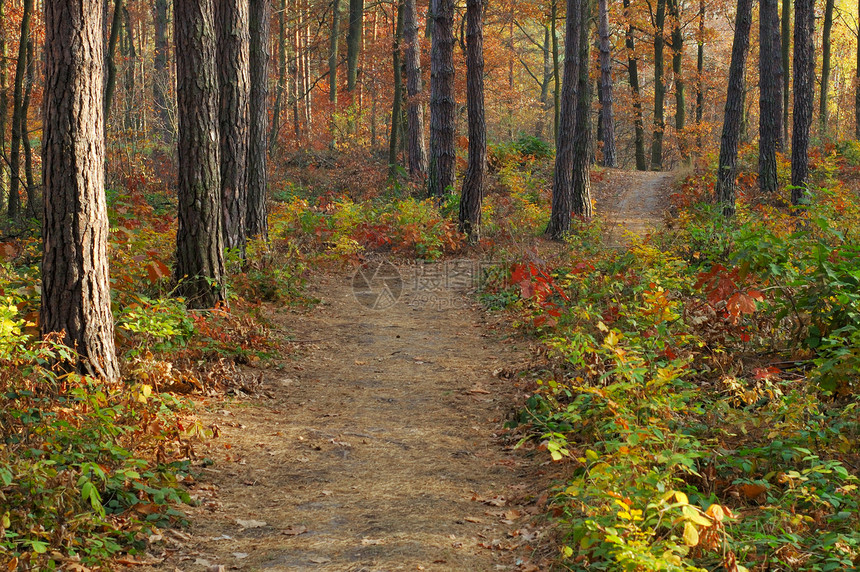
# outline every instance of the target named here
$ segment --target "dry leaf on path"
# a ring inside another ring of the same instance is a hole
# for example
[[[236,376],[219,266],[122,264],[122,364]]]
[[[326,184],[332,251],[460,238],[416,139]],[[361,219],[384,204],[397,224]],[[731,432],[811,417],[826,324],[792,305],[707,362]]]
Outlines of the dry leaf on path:
[[[264,521],[252,520],[236,519],[236,523],[243,528],[248,529],[257,528],[261,528],[267,526],[267,523]]]
[[[308,531],[307,527],[299,525],[293,525],[281,531],[283,535],[293,536],[300,535]]]

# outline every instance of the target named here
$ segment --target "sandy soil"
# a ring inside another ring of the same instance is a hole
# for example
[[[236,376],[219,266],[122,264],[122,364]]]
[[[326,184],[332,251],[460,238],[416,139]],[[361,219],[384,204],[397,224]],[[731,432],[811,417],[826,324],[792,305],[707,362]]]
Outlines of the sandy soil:
[[[538,471],[496,437],[513,404],[511,372],[517,372],[529,350],[508,338],[509,332],[489,324],[467,294],[472,262],[396,268],[383,266],[375,278],[372,263],[365,280],[344,276],[322,278],[311,290],[322,302],[312,310],[287,315],[285,327],[299,340],[300,354],[280,371],[264,372],[266,391],[275,398],[213,404],[203,421],[219,425],[222,435],[201,452],[215,462],[203,472],[208,483],[192,488],[203,504],[190,510],[192,526],[188,532],[167,532],[159,549],[166,559],[151,570],[296,570],[369,571],[418,570],[538,570],[532,550],[540,534],[529,518],[540,511],[528,491],[541,490],[533,481]]]

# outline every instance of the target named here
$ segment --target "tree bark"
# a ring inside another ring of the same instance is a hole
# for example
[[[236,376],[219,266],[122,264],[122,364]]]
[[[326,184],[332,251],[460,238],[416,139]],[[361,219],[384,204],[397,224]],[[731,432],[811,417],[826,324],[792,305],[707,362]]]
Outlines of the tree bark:
[[[268,94],[269,64],[270,60],[269,45],[272,0],[250,0],[250,76],[251,84],[249,96],[249,135],[247,169],[247,216],[246,221],[247,235],[268,241],[268,217],[267,194],[268,176],[267,157]]]
[[[287,4],[286,0],[281,0],[278,15],[278,77],[276,93],[273,109],[271,127],[269,138],[269,151],[273,152],[277,145],[280,128],[281,111],[284,98],[287,92],[287,84],[288,76],[287,65],[286,40],[287,34],[286,30],[285,15],[287,8]]]
[[[860,28],[858,28],[858,40],[856,46],[856,61],[857,61],[855,77],[855,139],[860,141]],[[860,0],[858,0],[858,14],[860,14]]]
[[[5,159],[6,155],[6,134],[7,118],[8,96],[7,92],[8,88],[8,78],[6,62],[8,55],[8,47],[5,33],[0,35],[0,202],[7,197],[8,184],[7,173],[8,173]],[[0,30],[6,30],[5,0],[0,0]]]
[[[781,44],[782,58],[783,80],[783,92],[782,121],[783,133],[782,138],[786,144],[789,140],[789,112],[791,57],[791,30],[790,21],[792,0],[782,0],[781,31]]]
[[[337,104],[338,96],[338,76],[337,72],[341,15],[340,14],[340,0],[332,0],[332,20],[330,36],[330,43],[328,64],[329,68],[329,99],[333,104]]]
[[[573,180],[576,120],[580,71],[580,43],[584,0],[567,0],[567,8],[565,34],[565,54],[563,78],[560,101],[560,119],[555,162],[550,221],[545,233],[554,240],[561,240],[570,230],[573,195]]]
[[[217,61],[219,96],[220,179],[224,243],[226,248],[237,250],[244,259],[246,241],[247,189],[248,128],[249,78],[249,9],[248,0],[216,0]]]
[[[423,85],[417,17],[416,0],[404,0],[404,31],[405,49],[404,56],[407,80],[408,140],[408,157],[409,171],[412,177],[423,178],[427,176],[428,163],[427,152],[424,139],[424,107],[421,101]]]
[[[638,73],[638,63],[639,59],[635,51],[634,29],[631,21],[630,0],[623,0],[626,21],[625,40],[628,62],[628,75],[632,94],[634,113],[634,137],[636,169],[640,171],[646,171],[648,167],[645,148],[645,140],[642,101]]]
[[[459,223],[461,231],[465,233],[469,240],[475,242],[480,237],[481,211],[487,166],[487,151],[484,92],[483,18],[484,4],[483,0],[467,0],[466,42],[468,133],[469,138],[468,149],[468,166],[464,177],[459,212]]]
[[[431,0],[433,4],[433,16],[434,20],[431,55],[431,97],[430,101],[431,115],[430,138],[429,195],[433,197],[440,197],[452,191],[454,183],[456,154],[454,142],[455,130],[455,106],[453,53],[454,41],[453,34],[454,0]]]
[[[592,4],[587,0],[582,1],[582,15],[580,21],[580,32],[576,119],[574,128],[573,179],[571,205],[573,213],[584,219],[591,219],[592,213],[590,176],[590,166],[592,161],[591,148],[591,112],[592,94],[590,74],[591,54],[590,23],[593,19],[591,12]]]
[[[388,164],[393,173],[397,163],[398,137],[401,130],[403,91],[401,56],[401,40],[403,35],[404,19],[404,0],[398,0],[397,5],[395,30],[392,49],[392,66],[394,85],[394,89],[389,142]],[[376,117],[374,112],[371,117]]]
[[[119,39],[119,34],[122,24],[122,12],[123,0],[115,0],[110,30],[110,34],[105,55],[105,59],[104,102],[104,117],[105,125],[107,125],[115,93],[116,77],[117,72],[115,58],[116,47]]]
[[[159,117],[161,134],[166,142],[172,143],[174,135],[170,109],[171,104],[170,91],[170,74],[168,62],[169,45],[168,40],[168,0],[155,0],[155,44],[153,90],[154,103]]]
[[[683,162],[688,164],[689,154],[685,133],[686,125],[686,114],[685,85],[682,68],[683,46],[683,40],[680,0],[669,0],[668,5],[672,19],[672,30],[671,34],[672,50],[672,65],[675,87],[675,129],[678,140],[679,153]]]
[[[794,91],[791,170],[792,204],[797,205],[805,201],[808,189],[809,169],[809,133],[812,121],[815,59],[813,36],[814,30],[814,0],[795,0],[794,59]]]
[[[699,7],[699,18],[697,42],[697,66],[696,89],[696,130],[697,144],[696,142],[697,153],[701,154],[703,145],[702,132],[702,125],[704,106],[704,48],[705,26],[705,0],[700,0]]]
[[[20,215],[21,202],[19,190],[21,180],[20,175],[20,147],[22,132],[26,130],[27,117],[23,115],[24,82],[26,73],[27,53],[27,46],[30,36],[30,26],[34,4],[33,0],[24,0],[20,31],[19,48],[14,83],[10,157],[10,190],[7,204],[8,210],[8,217],[13,220],[17,219]]]
[[[654,33],[654,110],[650,168],[653,172],[662,170],[663,137],[665,128],[664,110],[665,86],[663,82],[664,74],[664,46],[665,40],[664,35],[666,4],[666,0],[657,0],[656,15]]]
[[[759,151],[759,183],[761,191],[767,193],[775,192],[778,186],[777,173],[776,152],[779,147],[782,134],[782,66],[780,50],[779,23],[779,16],[777,0],[760,0],[760,26],[759,30],[760,42],[759,72],[760,78]]]
[[[123,28],[125,32],[126,43],[123,52],[125,68],[125,116],[124,127],[128,130],[135,128],[137,126],[134,100],[135,92],[135,79],[137,51],[134,44],[133,26],[127,4],[123,6]]]
[[[24,164],[27,200],[26,211],[26,217],[32,219],[42,210],[37,208],[36,189],[33,170],[33,160],[29,132],[26,119],[28,115],[32,91],[35,81],[35,53],[34,42],[31,35],[27,42],[27,61],[24,94],[22,105],[22,115],[24,119],[22,125],[22,144],[25,160]]]
[[[822,36],[822,67],[820,87],[819,106],[819,127],[821,136],[824,137],[828,134],[828,106],[829,90],[831,70],[831,39],[833,24],[834,0],[825,0],[825,6]]]
[[[174,0],[174,30],[176,61],[179,126],[178,165],[178,221],[175,276],[178,282],[177,292],[186,298],[188,306],[196,308],[210,308],[224,300],[224,249],[222,230],[218,129],[219,125],[218,101],[219,95],[216,65],[216,35],[214,17],[214,0]]]
[[[735,211],[735,186],[737,154],[743,110],[744,80],[744,70],[749,48],[749,39],[752,16],[752,0],[738,0],[737,10],[725,108],[725,115],[721,140],[715,196],[717,203],[721,205],[723,214],[727,216],[733,215]]]
[[[347,91],[352,92],[355,88],[358,76],[359,59],[362,43],[363,27],[364,5],[364,0],[350,0],[350,10],[349,14],[350,20],[347,41]]]
[[[617,167],[617,156],[615,140],[615,130],[613,108],[613,90],[611,66],[611,39],[609,29],[609,17],[608,0],[599,0],[599,25],[601,78],[600,82],[601,138],[603,145],[603,165],[607,167]]]
[[[558,8],[558,0],[552,0],[551,7],[552,58],[553,60],[553,96],[554,112],[553,135],[553,143],[557,144],[559,134],[560,118],[560,95],[561,91],[560,70],[560,55],[557,30]]]
[[[63,342],[76,350],[80,362],[66,365],[114,383],[120,376],[115,350],[107,252],[108,218],[104,190],[103,55],[102,12],[99,0],[45,0],[46,80],[45,84],[43,160],[45,195],[40,323],[43,335],[64,331]]]

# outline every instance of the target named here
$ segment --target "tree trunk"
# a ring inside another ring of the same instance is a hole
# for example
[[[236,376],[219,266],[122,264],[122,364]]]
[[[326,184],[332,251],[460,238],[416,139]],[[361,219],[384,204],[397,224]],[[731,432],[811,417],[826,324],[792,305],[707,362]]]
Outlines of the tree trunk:
[[[487,166],[487,149],[484,98],[483,16],[484,6],[483,0],[467,0],[466,42],[468,133],[468,165],[464,178],[460,203],[459,216],[460,228],[472,242],[476,242],[480,235],[481,211]]]
[[[743,110],[744,80],[744,70],[749,48],[749,40],[752,15],[752,0],[739,0],[737,10],[725,108],[725,115],[721,140],[715,196],[717,201],[722,207],[722,211],[727,217],[735,213],[735,186],[737,154]]]
[[[403,89],[401,58],[401,40],[403,35],[404,19],[404,0],[397,0],[396,20],[392,51],[392,59],[394,88],[389,145],[388,164],[393,173],[396,167],[398,144],[398,136],[401,130]],[[371,119],[375,118],[374,112]]]
[[[791,58],[791,29],[790,25],[791,9],[792,0],[782,0],[781,33],[782,66],[783,72],[783,103],[782,114],[783,140],[786,144],[789,140],[789,110]]]
[[[217,59],[219,98],[220,175],[224,244],[226,248],[237,250],[244,259],[246,240],[247,182],[246,162],[248,157],[248,108],[250,83],[249,54],[248,0],[216,0]]]
[[[119,38],[119,34],[122,23],[121,17],[122,13],[123,0],[115,0],[110,30],[110,34],[105,55],[105,59],[104,100],[104,117],[105,125],[107,125],[115,93],[116,79],[116,67],[115,56],[116,48]]]
[[[780,50],[779,23],[779,16],[777,0],[760,0],[760,48],[759,67],[760,83],[759,146],[759,188],[766,193],[776,192],[778,186],[777,173],[776,152],[780,144],[782,132],[782,66]]]
[[[267,164],[268,89],[269,67],[270,58],[269,47],[271,12],[271,0],[250,0],[249,18],[250,40],[250,76],[251,84],[249,98],[249,135],[247,169],[247,214],[246,223],[247,235],[268,241],[268,218],[267,193],[268,177]]]
[[[795,0],[794,59],[794,95],[791,168],[792,204],[797,205],[805,202],[809,176],[809,133],[812,121],[815,59],[813,35],[814,31],[814,0]]]
[[[646,171],[648,167],[645,149],[645,140],[642,104],[638,74],[638,63],[639,59],[635,51],[634,31],[631,20],[630,5],[630,0],[623,0],[626,21],[625,42],[628,60],[628,72],[632,95],[634,112],[634,126],[635,132],[634,137],[636,169],[640,171]]]
[[[582,1],[582,13],[580,21],[580,32],[576,118],[574,129],[573,172],[573,179],[571,205],[573,213],[585,219],[591,218],[592,212],[590,174],[590,166],[592,161],[591,148],[591,111],[592,95],[590,75],[591,53],[591,48],[589,24],[593,18],[591,11],[592,4],[587,0]]]
[[[686,120],[685,83],[683,76],[682,66],[683,46],[683,38],[681,17],[680,0],[669,0],[668,6],[672,17],[672,30],[671,34],[672,50],[672,64],[675,87],[675,129],[678,140],[679,153],[683,162],[688,164],[689,158],[689,153],[685,134]]]
[[[338,77],[337,73],[338,61],[340,26],[341,17],[340,12],[340,0],[332,0],[332,20],[330,36],[330,43],[328,64],[329,68],[329,99],[333,104],[337,104],[338,96]]]
[[[155,0],[155,44],[153,90],[154,101],[160,122],[160,129],[165,142],[172,143],[174,136],[170,110],[171,103],[170,92],[170,74],[168,62],[169,45],[167,32],[168,22],[168,0]]]
[[[819,106],[819,127],[821,136],[824,137],[828,134],[828,106],[829,90],[831,70],[831,35],[833,24],[834,0],[825,0],[825,6],[822,36],[822,67],[820,87]]]
[[[125,118],[124,125],[127,130],[133,129],[137,126],[134,118],[135,104],[134,100],[135,92],[135,71],[137,52],[134,44],[133,27],[129,11],[127,5],[123,5],[123,18],[126,42],[125,48],[123,52],[125,68]]]
[[[8,210],[8,217],[13,220],[17,219],[20,215],[21,200],[19,190],[21,180],[20,175],[20,145],[22,134],[26,129],[27,118],[23,114],[24,82],[26,73],[27,53],[26,47],[30,37],[30,25],[33,9],[34,0],[24,0],[20,31],[19,50],[14,81],[13,106],[11,132],[10,167],[10,188],[7,206]]]
[[[288,76],[286,58],[287,58],[286,47],[286,40],[287,34],[285,20],[285,15],[287,8],[287,4],[286,0],[281,0],[278,15],[278,24],[279,28],[278,37],[278,77],[276,95],[273,108],[271,128],[269,135],[269,151],[273,152],[277,145],[280,128],[281,111],[284,98],[287,92],[287,84]],[[252,92],[254,88],[252,84]]]
[[[855,78],[855,139],[860,140],[860,28],[858,28],[858,40],[856,46],[856,58],[857,64]],[[860,0],[858,0],[858,13],[860,13]]]
[[[696,91],[696,134],[697,140],[696,147],[699,154],[702,152],[703,143],[702,136],[702,125],[704,106],[704,48],[705,26],[705,0],[700,0],[699,7],[699,20],[697,42],[697,68]]]
[[[553,95],[554,111],[553,134],[553,143],[557,144],[559,134],[560,118],[560,94],[561,90],[560,71],[560,55],[557,30],[558,8],[558,0],[552,0],[551,7],[552,58],[553,60]]]
[[[8,85],[8,78],[6,62],[8,57],[8,47],[6,38],[6,34],[0,34],[0,201],[3,201],[7,196],[8,184],[7,173],[8,173],[5,159],[6,155],[6,134],[8,97],[7,93]],[[5,0],[0,0],[0,30],[6,30]]]
[[[454,184],[456,155],[454,142],[455,132],[455,104],[453,51],[454,45],[453,30],[454,0],[432,0],[434,21],[431,56],[431,93],[430,106],[431,110],[429,184],[429,196],[440,197],[452,190]]]
[[[603,145],[603,165],[607,167],[617,167],[617,160],[613,106],[611,60],[611,40],[609,28],[609,19],[608,0],[599,0],[599,25],[601,78],[600,82],[601,138]]]
[[[45,0],[45,28],[46,72],[44,103],[43,178],[45,185],[41,304],[41,333],[64,332],[63,343],[75,349],[80,362],[66,365],[114,383],[120,377],[115,350],[107,249],[109,227],[103,183],[105,150],[103,127],[103,38],[101,26],[102,15],[100,0],[83,0],[76,2],[61,0]]]
[[[359,62],[359,58],[362,44],[364,8],[364,0],[350,0],[350,6],[349,17],[350,19],[347,40],[347,91],[352,93],[355,88],[357,82]]]
[[[174,30],[177,78],[177,90],[179,125],[178,166],[178,221],[175,276],[178,282],[177,292],[186,298],[188,306],[196,308],[210,308],[224,300],[224,248],[222,234],[222,219],[219,156],[219,118],[218,107],[219,95],[216,65],[216,35],[214,17],[214,0],[174,0]]]
[[[563,82],[561,92],[559,133],[558,133],[551,206],[551,217],[545,233],[553,239],[560,240],[570,231],[573,193],[573,173],[579,78],[581,30],[583,14],[583,0],[567,0],[567,8],[565,34],[565,52]]]
[[[34,42],[31,35],[27,42],[27,60],[24,95],[22,106],[22,117],[24,118],[22,126],[22,143],[25,159],[25,175],[27,200],[26,211],[26,217],[32,219],[42,210],[37,208],[36,189],[33,170],[32,152],[29,133],[26,120],[28,114],[32,91],[35,80],[35,53]]]
[[[424,139],[424,107],[421,101],[423,86],[417,18],[416,0],[404,0],[404,28],[405,50],[404,54],[407,82],[408,134],[408,156],[409,170],[412,177],[423,178],[427,176],[428,163],[427,152]]]
[[[662,170],[663,137],[665,127],[664,110],[665,86],[663,82],[664,74],[664,46],[665,40],[664,35],[666,4],[666,0],[657,0],[656,16],[654,34],[654,111],[650,169],[654,171]]]

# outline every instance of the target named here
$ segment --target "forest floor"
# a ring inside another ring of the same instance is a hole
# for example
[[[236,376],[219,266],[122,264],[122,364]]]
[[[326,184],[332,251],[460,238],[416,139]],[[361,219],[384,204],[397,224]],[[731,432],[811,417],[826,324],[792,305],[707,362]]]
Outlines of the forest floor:
[[[309,294],[321,300],[312,310],[291,310],[274,319],[291,335],[296,351],[275,368],[262,371],[263,391],[259,397],[232,401],[212,400],[201,404],[201,422],[218,427],[221,435],[200,447],[198,457],[212,459],[190,491],[201,503],[187,510],[191,526],[185,531],[166,531],[150,553],[158,553],[159,565],[135,570],[179,570],[183,571],[258,570],[383,571],[406,570],[470,571],[547,569],[556,555],[539,551],[544,524],[533,516],[543,513],[553,466],[543,466],[503,437],[501,428],[520,400],[515,376],[537,358],[528,341],[516,336],[506,323],[484,313],[471,294],[482,264],[469,260],[395,267],[383,259],[372,260],[361,273],[312,277]],[[607,240],[620,244],[625,240],[619,224],[638,234],[659,223],[674,173],[636,173],[608,170],[597,187],[598,209],[612,214],[607,218]]]

